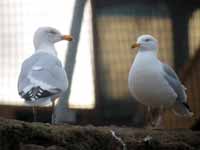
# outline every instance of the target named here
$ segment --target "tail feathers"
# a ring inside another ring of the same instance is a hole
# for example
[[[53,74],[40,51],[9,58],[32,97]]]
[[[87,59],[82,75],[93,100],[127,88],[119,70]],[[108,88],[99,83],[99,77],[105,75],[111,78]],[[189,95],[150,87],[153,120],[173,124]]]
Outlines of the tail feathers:
[[[36,101],[43,98],[47,98],[57,94],[61,91],[58,89],[51,89],[47,90],[40,88],[42,87],[36,86],[38,87],[33,87],[28,91],[26,93],[23,91],[19,93],[21,96],[23,98],[27,101],[32,101],[30,102]]]
[[[44,106],[48,105],[51,101],[51,97],[55,95],[61,91],[59,89],[55,89],[45,90],[41,88],[38,85],[37,87],[33,87],[28,91],[26,93],[23,91],[18,94],[22,95],[20,96],[25,99],[25,103],[30,105],[34,104],[35,105],[40,105]]]
[[[41,98],[40,100],[32,101],[25,101],[25,104],[29,106],[50,106],[52,102],[51,103],[51,98],[49,97],[45,97],[47,98]]]
[[[192,117],[194,115],[189,106],[187,103],[176,103],[174,109],[173,107],[173,111],[177,116],[184,117]]]

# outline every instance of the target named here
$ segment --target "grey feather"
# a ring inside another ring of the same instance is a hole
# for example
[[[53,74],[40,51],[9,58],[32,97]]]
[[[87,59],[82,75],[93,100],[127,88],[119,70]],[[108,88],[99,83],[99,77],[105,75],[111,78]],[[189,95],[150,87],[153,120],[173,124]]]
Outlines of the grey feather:
[[[187,97],[185,91],[185,90],[182,85],[178,77],[175,72],[169,65],[165,64],[163,64],[164,74],[165,72],[164,77],[167,81],[169,84],[173,89],[176,93],[178,97],[177,96],[177,101],[182,102],[186,102]]]
[[[177,79],[180,83],[180,81],[175,71],[167,64],[162,63],[163,68],[166,74],[174,78],[175,79]]]
[[[173,90],[176,92],[177,96],[176,102],[174,106],[174,110],[177,115],[186,116],[192,116],[192,113],[187,103],[187,96],[185,91],[186,89],[182,84],[175,72],[170,66],[166,64],[162,64],[164,72],[164,77]]]
[[[40,52],[41,53],[36,53],[24,61],[19,78],[18,83],[18,92],[21,93],[22,93],[25,88],[29,86],[33,86],[33,84],[28,77],[29,76],[33,77],[33,78],[48,84],[55,88],[56,89],[45,89],[43,90],[54,91],[61,91],[63,92],[67,90],[68,83],[67,76],[63,68],[62,67],[61,63],[58,58],[53,56],[46,53]],[[36,67],[35,69],[33,68]]]

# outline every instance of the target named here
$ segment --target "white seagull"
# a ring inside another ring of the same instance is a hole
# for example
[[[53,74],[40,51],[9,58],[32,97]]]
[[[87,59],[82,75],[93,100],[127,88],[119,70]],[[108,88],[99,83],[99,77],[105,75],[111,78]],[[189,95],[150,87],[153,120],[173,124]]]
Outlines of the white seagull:
[[[157,57],[158,46],[158,42],[153,36],[149,35],[143,35],[138,38],[136,43],[132,45],[132,48],[139,48],[139,49],[133,63],[129,73],[128,82],[129,91],[134,98],[139,102],[149,107],[154,108],[170,108],[174,111],[176,115],[182,116],[191,117],[193,114],[189,107],[187,103],[187,96],[185,92],[186,88],[182,84],[175,72],[170,66],[161,62]],[[158,119],[154,125],[158,126],[160,124],[161,116],[159,116]]]
[[[57,29],[50,27],[40,27],[35,33],[34,37],[34,41],[35,53],[24,61],[22,65],[21,72],[19,76],[18,83],[18,92],[21,97],[28,103],[33,105],[33,111],[35,106],[44,104],[48,102],[52,102],[52,123],[55,123],[55,115],[54,111],[55,103],[55,99],[59,98],[67,89],[68,85],[68,81],[66,72],[63,68],[61,63],[57,56],[57,53],[54,44],[59,41],[64,40],[71,41],[73,36],[67,35],[62,35]],[[36,115],[34,111],[34,118],[36,121]]]

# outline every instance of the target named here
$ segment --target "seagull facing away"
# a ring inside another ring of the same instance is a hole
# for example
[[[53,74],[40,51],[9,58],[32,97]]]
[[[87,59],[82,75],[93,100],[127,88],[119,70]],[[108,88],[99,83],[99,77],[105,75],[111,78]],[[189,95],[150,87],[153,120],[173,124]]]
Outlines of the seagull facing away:
[[[58,98],[67,90],[68,84],[67,74],[63,68],[61,63],[57,56],[57,53],[54,44],[59,41],[64,40],[71,41],[73,36],[67,35],[62,35],[57,29],[50,27],[40,27],[35,33],[34,37],[34,41],[35,53],[24,61],[22,65],[21,72],[19,76],[18,83],[18,91],[20,96],[28,103],[33,105],[33,109],[34,119],[36,122],[36,113],[34,110],[34,106],[46,104],[52,101],[52,123],[55,124],[55,112],[54,114],[55,100]]]
[[[159,108],[159,109],[170,108],[173,110],[176,115],[180,116],[191,117],[193,114],[189,107],[187,103],[187,96],[185,91],[186,89],[182,84],[175,72],[170,66],[161,62],[157,57],[158,46],[158,42],[153,36],[149,35],[143,35],[138,38],[136,43],[132,45],[132,49],[137,47],[139,49],[129,72],[128,83],[129,90],[132,96],[139,102],[151,108]],[[155,126],[159,126],[161,120],[161,116],[159,113],[156,121]]]

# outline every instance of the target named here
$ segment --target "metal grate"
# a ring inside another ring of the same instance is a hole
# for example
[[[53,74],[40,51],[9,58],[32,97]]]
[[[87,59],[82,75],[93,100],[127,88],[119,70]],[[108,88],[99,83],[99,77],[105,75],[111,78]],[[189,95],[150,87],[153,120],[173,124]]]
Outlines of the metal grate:
[[[20,48],[23,52],[23,48],[19,45],[23,44],[21,42],[22,38],[23,40],[22,28],[20,28],[19,24],[22,25],[22,21],[21,6],[21,1],[16,1],[12,0],[6,1],[8,0],[4,0],[0,1],[0,18],[1,16],[0,23],[0,54],[0,88],[1,86],[0,95],[0,99],[4,104],[6,100],[12,102],[13,99],[17,97],[16,87],[15,87],[17,84],[16,80],[18,75],[18,71],[17,68],[19,68],[20,64],[20,59],[22,59],[23,55],[20,55]]]
[[[35,31],[38,27],[45,26],[50,26],[54,27],[58,29],[64,34],[70,34],[71,24],[74,11],[74,4],[79,1],[73,0],[67,0],[69,1],[62,0],[54,1],[42,0],[44,1],[36,0],[17,0],[19,1],[11,0],[1,0],[0,3],[0,68],[0,104],[9,105],[23,105],[23,100],[18,96],[17,89],[17,84],[18,76],[22,62],[33,53],[34,49],[33,44],[33,35]],[[77,108],[94,108],[94,88],[93,69],[92,71],[93,63],[93,54],[92,36],[91,10],[91,6],[89,0],[86,3],[84,10],[83,19],[81,26],[81,30],[80,39],[77,48],[77,54],[75,66],[73,79],[72,92],[69,99],[70,107]],[[67,52],[68,43],[64,42],[60,42],[56,44],[58,55],[64,66]],[[84,83],[88,85],[88,89],[84,87]],[[82,96],[87,100],[82,101]],[[89,34],[84,35],[85,31]],[[76,93],[80,90],[79,94]],[[83,76],[78,76],[81,74]]]
[[[191,17],[189,21],[189,39],[190,51],[190,55],[193,56],[194,56],[194,55],[196,51],[200,46],[200,9],[196,9],[198,10],[194,11],[192,16]]]
[[[0,104],[6,104],[19,105],[23,104],[23,100],[18,96],[17,89],[17,84],[18,76],[22,62],[34,52],[33,44],[33,35],[36,29],[41,26],[52,26],[59,29],[63,32],[69,33],[70,25],[71,14],[73,11],[73,1],[67,5],[64,1],[60,0],[59,3],[38,0],[34,1],[28,0],[27,1],[23,0],[13,1],[15,0],[2,0],[0,3],[0,15],[1,19],[0,26],[0,45],[1,49],[0,54],[0,68],[1,66],[0,75],[0,88],[1,86],[0,95]],[[62,50],[58,54],[61,60],[64,62],[64,60],[66,49],[66,43],[65,45],[61,45],[57,46]],[[68,8],[68,11],[65,10],[65,4]],[[50,10],[59,9],[60,10],[54,11],[50,11]],[[66,16],[68,19],[63,22]],[[44,7],[47,5],[48,3],[48,7]],[[61,18],[58,17],[60,14]]]
[[[96,39],[98,44],[97,43],[98,59],[98,66],[100,70],[99,82],[100,84],[100,94],[106,99],[112,100],[115,99],[127,99],[128,95],[129,95],[128,91],[127,84],[128,73],[136,52],[130,49],[131,44],[136,41],[137,37],[142,34],[150,34],[156,37],[159,41],[159,48],[160,46],[159,55],[160,59],[172,65],[173,65],[172,44],[172,36],[171,21],[169,15],[169,11],[164,3],[153,3],[150,7],[144,3],[140,3],[130,2],[128,3],[120,2],[112,5],[106,4],[96,8],[96,21],[97,35]]]

